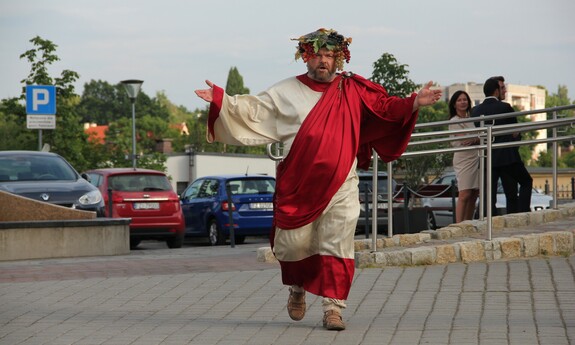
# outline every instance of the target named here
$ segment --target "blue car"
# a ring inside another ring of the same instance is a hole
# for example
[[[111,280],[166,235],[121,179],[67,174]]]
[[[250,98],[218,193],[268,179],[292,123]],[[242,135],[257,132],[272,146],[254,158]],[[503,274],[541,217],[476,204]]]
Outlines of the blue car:
[[[180,196],[180,200],[185,220],[185,237],[207,237],[211,245],[220,245],[225,244],[230,235],[230,206],[228,200],[228,190],[230,191],[232,204],[231,206],[235,243],[242,244],[247,236],[269,236],[272,227],[273,213],[273,195],[275,191],[275,178],[263,175],[238,175],[209,176],[198,178],[189,185]]]

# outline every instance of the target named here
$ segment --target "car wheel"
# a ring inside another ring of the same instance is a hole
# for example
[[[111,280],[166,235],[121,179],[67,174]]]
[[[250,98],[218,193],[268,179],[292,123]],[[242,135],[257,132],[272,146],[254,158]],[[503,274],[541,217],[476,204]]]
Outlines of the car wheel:
[[[429,210],[427,212],[427,227],[429,230],[433,230],[437,229],[436,221],[434,216],[433,211]]]
[[[212,219],[209,224],[208,231],[208,237],[210,245],[214,246],[217,245],[221,245],[225,244],[225,238],[222,233],[215,219]]]
[[[137,238],[130,238],[130,249],[132,250],[137,248],[141,241],[141,239]]]
[[[166,245],[167,243],[168,248],[172,249],[175,248],[181,248],[183,244],[184,238],[184,234],[182,233],[183,234],[178,234],[176,237],[166,240]]]

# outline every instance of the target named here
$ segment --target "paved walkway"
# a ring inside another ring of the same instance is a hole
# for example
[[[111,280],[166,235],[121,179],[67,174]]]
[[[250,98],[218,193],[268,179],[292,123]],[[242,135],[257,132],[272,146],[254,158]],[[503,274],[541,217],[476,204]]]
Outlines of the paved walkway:
[[[0,345],[31,344],[138,344],[202,344],[256,345],[327,344],[549,344],[575,344],[575,256],[439,265],[358,269],[344,315],[348,328],[340,333],[322,329],[321,298],[308,294],[308,313],[303,321],[292,322],[286,313],[287,288],[282,285],[278,264],[256,262],[256,249],[267,244],[266,239],[248,239],[245,245],[212,247],[187,244],[183,249],[167,249],[163,243],[145,242],[142,249],[125,256],[0,262]]]

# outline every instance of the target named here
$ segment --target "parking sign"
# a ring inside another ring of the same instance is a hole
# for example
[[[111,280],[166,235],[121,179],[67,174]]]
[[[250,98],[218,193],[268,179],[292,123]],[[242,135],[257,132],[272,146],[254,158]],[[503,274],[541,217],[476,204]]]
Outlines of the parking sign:
[[[26,111],[28,115],[56,115],[56,93],[55,86],[47,85],[27,85],[26,88]]]

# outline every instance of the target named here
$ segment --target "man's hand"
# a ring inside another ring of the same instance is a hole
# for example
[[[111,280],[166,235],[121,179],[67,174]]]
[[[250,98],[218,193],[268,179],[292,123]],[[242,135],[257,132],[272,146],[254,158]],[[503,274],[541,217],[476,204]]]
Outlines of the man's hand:
[[[429,88],[433,85],[433,81],[429,81],[418,93],[415,99],[413,106],[413,111],[416,111],[419,107],[424,106],[435,104],[440,98],[442,93],[441,90],[432,90]]]
[[[214,85],[211,81],[207,80],[206,79],[206,84],[211,88],[207,89],[195,90],[196,95],[204,100],[208,102],[212,102],[213,100],[213,85]]]

